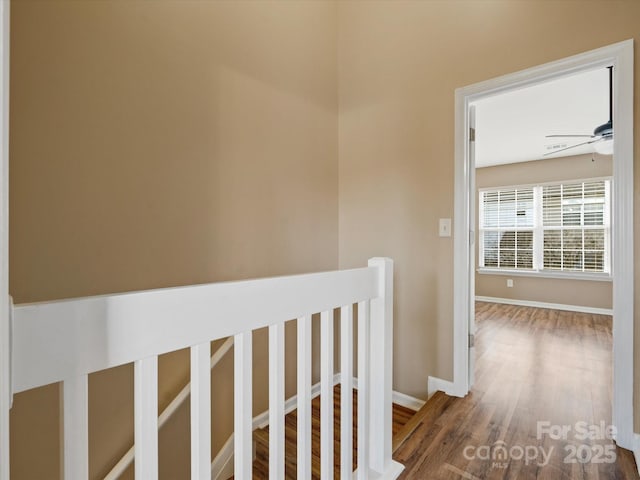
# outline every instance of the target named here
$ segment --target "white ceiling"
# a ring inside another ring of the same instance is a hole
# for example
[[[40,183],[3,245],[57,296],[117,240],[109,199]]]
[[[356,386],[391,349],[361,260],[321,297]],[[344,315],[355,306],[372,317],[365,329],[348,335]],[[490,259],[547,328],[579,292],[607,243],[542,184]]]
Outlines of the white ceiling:
[[[557,145],[557,149],[590,140],[586,138],[544,138],[548,134],[581,134],[590,135],[596,127],[609,121],[609,86],[608,71],[605,67],[595,70],[566,77],[484,99],[473,103],[476,107],[476,167],[481,167],[589,153],[594,151],[592,144],[545,156],[543,155],[553,150],[553,145]]]

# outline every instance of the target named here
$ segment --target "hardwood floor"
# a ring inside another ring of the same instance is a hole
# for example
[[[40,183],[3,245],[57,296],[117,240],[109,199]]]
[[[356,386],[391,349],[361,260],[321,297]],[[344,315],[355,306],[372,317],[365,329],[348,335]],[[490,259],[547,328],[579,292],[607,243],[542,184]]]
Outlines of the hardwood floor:
[[[469,480],[486,479],[639,479],[632,452],[620,449],[598,427],[611,424],[612,346],[612,317],[478,302],[476,306],[477,318],[476,352],[476,383],[466,398],[453,398],[439,393],[428,403],[437,402],[437,414],[428,416],[398,449],[393,457],[407,466],[401,479]],[[582,439],[580,427],[593,427],[593,438]],[[546,427],[565,428],[565,434],[553,435]]]
[[[285,416],[285,479],[297,480],[297,464],[296,460],[297,436],[297,411],[295,410]],[[254,438],[256,445],[256,456],[253,466],[253,476],[254,480],[269,478],[268,427],[254,431]],[[317,480],[321,479],[320,464],[320,395],[312,400],[312,479]],[[334,389],[334,479],[340,479],[340,398],[341,392],[339,384]],[[414,415],[415,411],[399,405],[393,404],[393,420],[392,431],[395,436]],[[353,416],[354,420],[353,439],[353,469],[356,469],[357,448],[357,430],[355,426],[357,419],[357,390],[353,391]]]

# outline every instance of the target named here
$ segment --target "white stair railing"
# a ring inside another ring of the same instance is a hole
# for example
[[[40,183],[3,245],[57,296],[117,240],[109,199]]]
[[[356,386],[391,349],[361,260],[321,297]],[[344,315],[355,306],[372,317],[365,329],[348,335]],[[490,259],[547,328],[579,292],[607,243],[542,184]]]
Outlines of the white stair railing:
[[[191,347],[191,479],[210,478],[211,447],[210,416],[211,404],[209,343],[215,339],[234,337],[234,373],[235,397],[234,420],[234,475],[238,480],[252,477],[252,331],[269,327],[269,369],[270,479],[284,478],[284,324],[289,318],[298,320],[298,479],[311,479],[311,348],[312,314],[321,313],[321,478],[333,479],[333,402],[334,354],[333,309],[340,308],[342,402],[341,437],[341,479],[351,479],[352,439],[353,318],[351,313],[355,303],[358,310],[358,428],[357,478],[397,478],[403,467],[391,459],[392,313],[393,261],[376,257],[366,268],[275,278],[174,288],[19,306],[15,306],[12,344],[14,393],[62,380],[64,392],[64,480],[88,478],[88,411],[87,374],[133,361],[135,374],[135,478],[153,480],[158,478],[158,428],[161,421],[157,416],[157,356],[183,348]]]
[[[158,429],[162,428],[189,396],[192,390],[191,382],[189,382],[182,389],[171,401],[158,417]],[[104,480],[117,480],[127,469],[134,459],[135,449],[133,445],[121,458],[111,470],[104,478]],[[229,351],[233,345],[233,338],[230,337],[214,352],[209,361],[209,370],[213,369],[224,356]],[[203,362],[203,359],[191,357],[192,375],[194,375],[193,368]],[[192,402],[201,397],[197,394],[194,397],[193,393],[191,397]],[[199,434],[197,439],[191,441],[194,445],[199,443]],[[204,418],[198,422],[198,426],[202,423],[206,423],[206,419]],[[198,355],[204,355],[205,348],[199,351]],[[191,409],[197,408],[200,406],[191,404]],[[195,373],[198,377],[203,371]],[[201,379],[200,384],[207,381]],[[198,468],[198,466],[192,466],[192,468]],[[198,433],[202,430],[197,429]]]

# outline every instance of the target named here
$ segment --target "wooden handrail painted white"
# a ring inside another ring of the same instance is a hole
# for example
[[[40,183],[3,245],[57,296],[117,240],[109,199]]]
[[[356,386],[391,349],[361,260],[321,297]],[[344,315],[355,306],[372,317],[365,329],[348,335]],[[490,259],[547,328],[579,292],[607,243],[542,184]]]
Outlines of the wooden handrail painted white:
[[[310,312],[318,312],[378,296],[377,270],[372,268],[348,270],[235,282],[228,282],[110,295],[15,306],[14,314],[13,349],[14,393],[125,364],[141,359],[182,349],[201,343],[205,339],[215,340],[232,336],[239,332],[256,330],[284,320],[298,318]]]
[[[87,374],[133,361],[134,365],[135,445],[108,474],[107,480],[116,479],[134,459],[136,477],[153,480],[158,478],[158,430],[191,392],[191,479],[210,479],[211,413],[210,367],[234,344],[234,477],[240,480],[252,477],[252,396],[253,330],[269,327],[269,420],[271,435],[271,480],[282,476],[284,464],[284,337],[285,321],[298,319],[298,350],[299,463],[301,478],[310,477],[310,402],[312,315],[320,313],[321,349],[321,478],[331,480],[334,469],[333,402],[335,338],[333,313],[340,307],[342,341],[339,347],[345,403],[340,456],[343,460],[342,478],[351,478],[351,400],[354,347],[352,311],[357,303],[359,316],[358,357],[367,364],[358,368],[364,387],[359,396],[366,405],[357,422],[366,444],[359,461],[358,478],[397,478],[403,467],[391,458],[391,410],[393,319],[393,264],[390,259],[376,258],[366,268],[237,282],[184,287],[17,306],[14,311],[15,318],[12,342],[15,393],[61,380],[65,383],[64,480],[87,477]],[[191,348],[191,381],[158,417],[157,413],[157,356],[183,348]],[[206,369],[211,341],[227,338],[225,344],[212,357]]]
[[[188,382],[183,388],[173,399],[162,412],[158,417],[158,428],[162,428],[169,418],[173,415],[189,396],[191,391],[191,382]],[[134,455],[135,449],[133,445],[122,457],[104,478],[104,480],[117,480],[134,460]],[[225,341],[210,357],[210,369],[213,369],[231,348],[233,345],[233,338],[229,337]]]

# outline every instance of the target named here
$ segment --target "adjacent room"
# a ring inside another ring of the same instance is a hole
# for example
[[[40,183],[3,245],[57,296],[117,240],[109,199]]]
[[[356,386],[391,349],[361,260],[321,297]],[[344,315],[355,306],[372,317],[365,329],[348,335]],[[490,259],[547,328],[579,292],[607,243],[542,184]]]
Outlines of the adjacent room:
[[[476,175],[477,223],[475,295],[476,302],[475,388],[479,404],[501,403],[513,418],[503,419],[504,430],[498,433],[495,442],[529,434],[529,444],[548,449],[549,461],[564,472],[572,474],[565,462],[584,463],[588,478],[615,478],[615,466],[603,461],[591,462],[593,456],[615,448],[612,437],[592,438],[587,447],[576,440],[573,434],[553,440],[544,440],[540,430],[545,423],[572,426],[582,421],[587,425],[611,425],[612,371],[612,328],[611,221],[612,217],[613,133],[597,133],[611,127],[611,68],[599,68],[484,99],[476,103]]]

